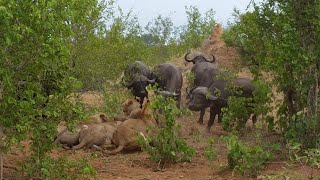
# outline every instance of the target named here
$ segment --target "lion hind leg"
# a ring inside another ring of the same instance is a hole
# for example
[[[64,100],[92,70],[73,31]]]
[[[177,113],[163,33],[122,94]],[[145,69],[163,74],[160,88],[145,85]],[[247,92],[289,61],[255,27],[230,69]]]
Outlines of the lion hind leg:
[[[123,150],[124,149],[124,145],[119,145],[116,149],[109,151],[104,151],[105,154],[115,154]]]

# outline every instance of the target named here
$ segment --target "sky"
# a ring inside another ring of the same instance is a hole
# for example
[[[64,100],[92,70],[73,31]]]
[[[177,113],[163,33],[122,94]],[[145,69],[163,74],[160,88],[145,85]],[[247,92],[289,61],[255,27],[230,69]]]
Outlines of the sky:
[[[215,11],[215,20],[219,23],[225,26],[227,25],[229,20],[233,21],[232,15],[234,7],[240,10],[240,12],[246,12],[247,7],[251,0],[117,0],[117,4],[121,7],[124,12],[129,12],[130,8],[134,12],[132,13],[137,15],[139,19],[140,25],[144,26],[154,18],[160,14],[163,16],[171,18],[175,26],[186,24],[187,18],[185,12],[185,6],[190,6],[190,5],[198,7],[199,11],[203,14],[211,8]],[[253,0],[257,3],[263,0]]]

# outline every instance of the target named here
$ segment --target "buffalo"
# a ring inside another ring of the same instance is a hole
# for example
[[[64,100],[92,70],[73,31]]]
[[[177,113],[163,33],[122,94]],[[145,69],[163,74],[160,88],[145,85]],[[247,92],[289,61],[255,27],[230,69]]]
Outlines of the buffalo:
[[[228,103],[227,99],[231,96],[250,98],[253,98],[253,91],[255,90],[255,86],[253,86],[250,79],[244,78],[236,78],[228,80],[222,79],[218,79],[213,82],[210,87],[197,87],[193,89],[189,96],[189,101],[187,104],[189,109],[193,111],[200,111],[205,108],[210,107],[210,117],[207,128],[208,132],[210,132],[210,129],[214,122],[215,117],[218,113],[218,120],[221,121],[222,117],[221,112],[221,108],[227,107]],[[256,121],[256,115],[253,115],[252,119],[254,124]],[[232,86],[235,88],[230,88]]]
[[[148,99],[148,93],[145,87],[149,85],[149,84],[153,84],[155,81],[151,79],[152,73],[148,66],[142,62],[140,61],[135,61],[128,65],[124,72],[124,76],[123,79],[124,84],[129,90],[130,88],[132,93],[135,97],[139,97],[141,99],[137,99],[140,103],[140,108],[142,108],[142,105],[145,97],[146,98]]]
[[[226,71],[218,68],[215,62],[215,60],[216,60],[214,55],[211,55],[213,59],[209,60],[201,55],[199,55],[191,59],[187,59],[190,52],[186,54],[184,58],[186,62],[191,62],[194,64],[191,70],[191,73],[193,73],[194,77],[193,87],[188,87],[191,89],[187,90],[187,94],[189,94],[189,91],[197,87],[208,87],[212,84],[215,77],[220,73]],[[200,110],[200,116],[198,122],[199,124],[203,124],[203,117],[205,113],[205,108],[204,108]],[[189,95],[187,95],[187,100],[189,97]]]
[[[158,85],[158,90],[155,92],[165,97],[169,97],[176,98],[177,102],[177,107],[180,108],[181,96],[181,89],[183,81],[182,73],[178,67],[176,65],[168,63],[164,63],[158,65],[154,67],[153,73],[153,77]]]

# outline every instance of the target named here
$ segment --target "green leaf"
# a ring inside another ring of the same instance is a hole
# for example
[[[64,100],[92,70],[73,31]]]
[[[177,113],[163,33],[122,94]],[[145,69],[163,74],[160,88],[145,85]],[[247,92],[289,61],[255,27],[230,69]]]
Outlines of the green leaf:
[[[7,99],[7,103],[10,104],[14,104],[15,106],[16,102],[16,98],[15,100],[13,97],[8,97]]]

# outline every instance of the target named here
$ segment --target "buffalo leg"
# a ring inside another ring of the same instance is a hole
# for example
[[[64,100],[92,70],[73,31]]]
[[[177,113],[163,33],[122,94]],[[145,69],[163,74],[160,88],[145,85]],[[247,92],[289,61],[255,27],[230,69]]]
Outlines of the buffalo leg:
[[[253,126],[256,122],[257,120],[257,117],[255,113],[252,117]]]
[[[143,105],[144,99],[144,97],[140,97],[140,103],[139,101],[140,105],[141,110]]]
[[[218,123],[221,123],[222,122],[223,114],[223,113],[220,109],[218,112]]]
[[[200,111],[200,116],[198,122],[199,124],[203,124],[203,118],[205,113],[205,109],[204,109]]]
[[[176,102],[177,100],[177,106],[180,110],[181,98],[181,93],[177,98]]]
[[[216,107],[210,107],[210,118],[208,122],[207,130],[210,134],[210,130],[213,124],[214,124],[214,119],[215,121],[216,114],[219,114]]]

